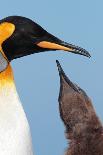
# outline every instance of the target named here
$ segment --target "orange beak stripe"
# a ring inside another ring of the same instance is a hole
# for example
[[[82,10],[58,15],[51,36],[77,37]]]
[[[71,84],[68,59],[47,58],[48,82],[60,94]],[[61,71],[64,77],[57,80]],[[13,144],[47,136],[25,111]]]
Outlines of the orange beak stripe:
[[[70,51],[74,51],[72,48],[66,47],[58,44],[45,41],[42,41],[37,44],[37,45],[42,48],[45,48],[59,50]]]

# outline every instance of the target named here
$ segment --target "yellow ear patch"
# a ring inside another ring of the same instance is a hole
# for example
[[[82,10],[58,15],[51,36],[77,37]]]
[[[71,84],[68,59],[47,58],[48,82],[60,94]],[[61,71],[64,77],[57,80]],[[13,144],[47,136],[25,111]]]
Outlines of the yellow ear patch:
[[[12,35],[15,30],[15,25],[11,23],[5,22],[3,23],[1,23],[0,26],[0,45],[2,45],[2,43]]]
[[[3,72],[0,72],[0,88],[6,84],[9,83],[10,84],[12,80],[13,82],[13,75],[12,70],[8,61],[2,49],[2,43],[6,40],[12,35],[15,30],[15,25],[11,23],[5,22],[3,23],[1,23],[0,26],[0,52],[3,54],[1,55],[5,58],[3,60],[7,61],[8,63],[7,69],[6,67],[4,71],[3,69]],[[1,64],[2,62],[3,61],[0,62]],[[3,62],[4,64],[4,61]]]

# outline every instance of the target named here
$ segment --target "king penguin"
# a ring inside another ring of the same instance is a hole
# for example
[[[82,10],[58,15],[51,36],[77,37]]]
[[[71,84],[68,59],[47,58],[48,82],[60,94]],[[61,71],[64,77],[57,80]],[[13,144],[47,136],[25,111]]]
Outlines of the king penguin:
[[[90,54],[84,49],[65,42],[57,38],[51,34],[49,33],[40,26],[31,20],[27,18],[19,16],[10,16],[0,20],[0,155],[33,155],[32,143],[30,131],[27,119],[24,111],[18,96],[15,85],[13,73],[10,63],[13,59],[19,58],[30,54],[42,52],[52,50],[61,50],[68,51],[73,53],[80,54],[85,56],[90,57]]]

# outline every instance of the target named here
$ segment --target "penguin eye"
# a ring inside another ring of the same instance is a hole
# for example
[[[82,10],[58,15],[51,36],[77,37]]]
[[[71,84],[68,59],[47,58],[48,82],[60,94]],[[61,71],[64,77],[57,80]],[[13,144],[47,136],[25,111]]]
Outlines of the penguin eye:
[[[6,69],[8,66],[8,61],[4,56],[0,50],[0,72],[1,72],[5,70],[6,70]]]

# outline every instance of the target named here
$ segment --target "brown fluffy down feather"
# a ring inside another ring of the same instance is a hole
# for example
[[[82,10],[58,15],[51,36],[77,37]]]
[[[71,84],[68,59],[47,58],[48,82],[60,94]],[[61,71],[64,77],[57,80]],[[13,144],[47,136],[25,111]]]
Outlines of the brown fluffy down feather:
[[[68,140],[69,138],[69,146],[65,154],[66,155],[103,155],[103,127],[99,119],[96,114],[94,109],[92,105],[92,103],[90,99],[84,91],[79,87],[70,81],[68,77],[65,74],[58,61],[57,60],[58,71],[59,69],[60,81],[60,87],[59,102],[60,116],[64,123],[66,128],[66,136]]]

